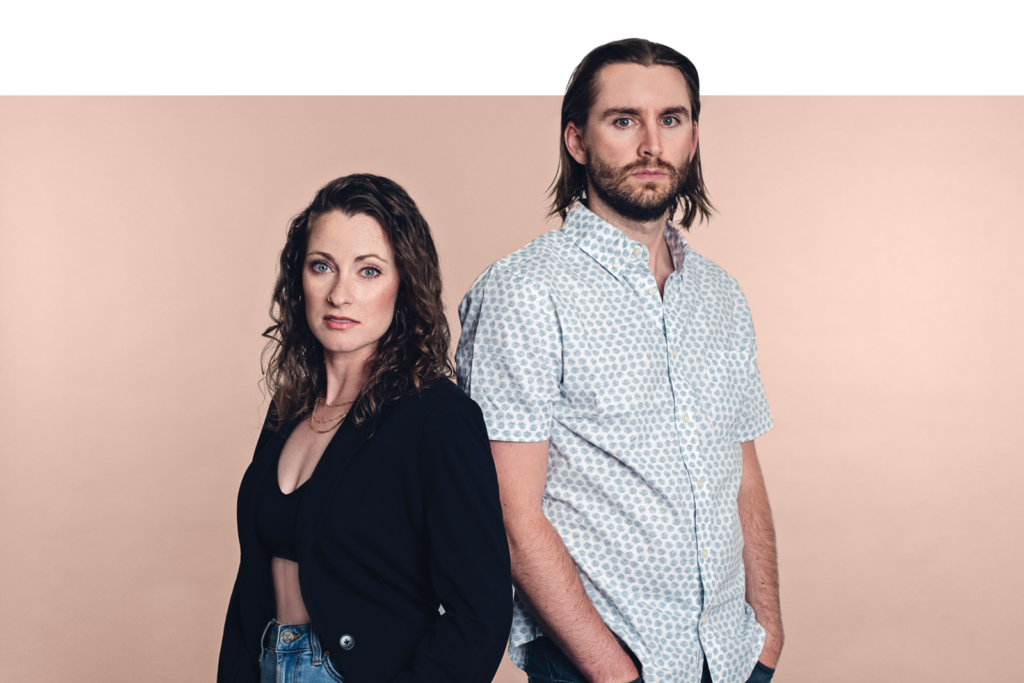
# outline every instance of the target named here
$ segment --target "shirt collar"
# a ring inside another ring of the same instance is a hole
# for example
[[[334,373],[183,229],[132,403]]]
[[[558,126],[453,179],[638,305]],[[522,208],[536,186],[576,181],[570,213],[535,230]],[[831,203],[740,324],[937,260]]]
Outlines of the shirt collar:
[[[581,204],[577,203],[570,211],[565,220],[563,231],[574,243],[612,273],[617,274],[624,264],[632,260],[639,260],[646,266],[650,257],[646,245],[631,239],[624,233],[599,217]],[[690,248],[676,228],[666,222],[664,238],[669,249],[675,270],[680,271]]]

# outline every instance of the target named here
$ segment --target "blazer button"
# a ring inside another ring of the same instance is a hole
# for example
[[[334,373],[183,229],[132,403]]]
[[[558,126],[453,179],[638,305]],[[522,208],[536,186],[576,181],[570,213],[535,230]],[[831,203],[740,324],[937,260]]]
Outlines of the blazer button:
[[[345,650],[351,650],[354,646],[354,639],[350,634],[342,635],[339,642],[341,647]]]

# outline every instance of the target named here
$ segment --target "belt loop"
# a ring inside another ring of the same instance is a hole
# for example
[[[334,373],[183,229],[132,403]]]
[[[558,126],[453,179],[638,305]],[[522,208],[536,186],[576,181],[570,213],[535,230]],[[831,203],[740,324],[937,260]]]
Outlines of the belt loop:
[[[312,663],[315,665],[320,665],[322,657],[322,647],[316,630],[310,622],[309,634],[311,651],[312,651]]]
[[[268,623],[264,630],[260,640],[261,651],[260,654],[260,660],[262,660],[265,651],[264,644],[268,631],[271,627],[276,621],[276,619],[271,619]]]

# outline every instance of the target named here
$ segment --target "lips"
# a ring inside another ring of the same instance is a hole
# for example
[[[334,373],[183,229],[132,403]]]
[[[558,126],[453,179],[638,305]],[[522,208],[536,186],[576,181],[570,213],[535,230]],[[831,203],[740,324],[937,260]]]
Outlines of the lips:
[[[636,172],[631,175],[636,179],[644,181],[656,181],[668,177],[665,172],[653,170],[645,170]]]
[[[649,162],[642,161],[631,165],[625,169],[625,173],[629,176],[641,182],[655,182],[670,178],[674,175],[675,171],[670,165],[659,159]]]
[[[324,316],[323,320],[326,326],[331,329],[340,330],[349,329],[359,324],[359,321],[346,317],[332,316]]]

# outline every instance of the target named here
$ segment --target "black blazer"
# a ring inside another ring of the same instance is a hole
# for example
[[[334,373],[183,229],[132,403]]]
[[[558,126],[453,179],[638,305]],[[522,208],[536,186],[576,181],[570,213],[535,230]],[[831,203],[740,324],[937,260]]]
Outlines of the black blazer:
[[[385,410],[372,436],[345,422],[333,437],[309,481],[299,510],[297,540],[300,586],[304,602],[324,648],[347,683],[446,681],[462,683],[490,683],[498,666],[510,631],[512,604],[510,564],[495,470],[480,408],[450,381],[442,379],[415,397],[402,398]],[[259,683],[260,638],[268,621],[276,615],[270,557],[257,541],[254,528],[254,502],[264,476],[277,476],[276,455],[297,422],[272,432],[269,416],[239,490],[237,514],[241,561],[228,609],[218,667],[218,683]]]

